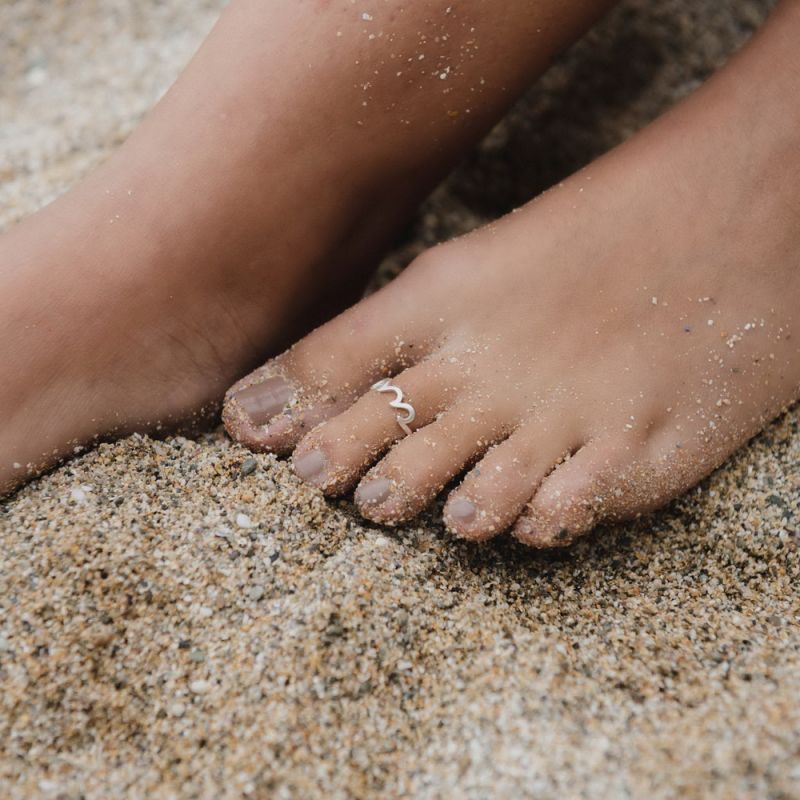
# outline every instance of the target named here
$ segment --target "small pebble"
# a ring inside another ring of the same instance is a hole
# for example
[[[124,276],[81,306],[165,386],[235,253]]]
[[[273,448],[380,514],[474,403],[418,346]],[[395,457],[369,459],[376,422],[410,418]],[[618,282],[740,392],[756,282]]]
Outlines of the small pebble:
[[[86,501],[87,495],[85,491],[80,487],[75,487],[70,492],[70,496],[73,501],[77,503],[82,503]]]
[[[247,476],[255,472],[258,466],[258,463],[255,458],[251,457],[247,457],[242,464],[240,469],[240,473],[242,477]]]
[[[248,596],[251,601],[258,602],[264,597],[265,591],[262,585],[255,585],[250,588],[248,592]]]

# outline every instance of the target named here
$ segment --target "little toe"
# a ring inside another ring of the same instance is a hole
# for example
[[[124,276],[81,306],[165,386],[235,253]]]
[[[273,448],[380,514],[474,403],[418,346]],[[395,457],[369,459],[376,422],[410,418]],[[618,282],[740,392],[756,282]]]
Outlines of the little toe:
[[[395,445],[384,459],[365,476],[356,490],[355,499],[361,514],[372,521],[383,523],[398,523],[412,518],[426,508],[446,485],[491,445],[498,437],[498,425],[485,415],[477,416],[472,412],[454,408]]]
[[[512,526],[544,478],[557,462],[565,457],[579,445],[577,434],[564,428],[543,422],[528,425],[515,431],[508,439],[493,447],[450,495],[444,509],[444,520],[447,528],[456,535],[475,540],[485,540],[505,531]]]
[[[397,441],[406,435],[397,419],[406,417],[406,411],[390,406],[396,396],[390,391],[386,393],[371,390],[367,392],[348,409],[319,426],[310,433],[298,444],[292,459],[294,468],[299,477],[319,487],[327,494],[341,494],[353,488],[365,471]],[[428,360],[403,372],[390,382],[402,392],[404,402],[411,404],[417,416],[409,423],[411,430],[416,430],[432,422],[448,405],[460,386],[462,378],[452,366],[446,367],[438,361]]]
[[[626,476],[632,455],[606,442],[595,441],[588,444],[559,466],[544,480],[514,526],[513,535],[522,542],[536,548],[564,547],[591,530],[602,520],[621,517],[633,503]]]

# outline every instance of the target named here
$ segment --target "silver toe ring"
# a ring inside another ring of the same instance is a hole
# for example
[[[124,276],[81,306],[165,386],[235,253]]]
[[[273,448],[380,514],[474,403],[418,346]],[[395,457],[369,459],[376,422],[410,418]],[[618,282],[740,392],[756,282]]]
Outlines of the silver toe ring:
[[[407,436],[413,432],[409,426],[416,418],[416,411],[412,405],[404,401],[404,395],[402,389],[391,383],[390,379],[383,379],[372,385],[371,389],[380,393],[393,392],[395,395],[395,399],[390,401],[390,406],[399,411],[404,411],[405,413],[396,415],[396,421]]]

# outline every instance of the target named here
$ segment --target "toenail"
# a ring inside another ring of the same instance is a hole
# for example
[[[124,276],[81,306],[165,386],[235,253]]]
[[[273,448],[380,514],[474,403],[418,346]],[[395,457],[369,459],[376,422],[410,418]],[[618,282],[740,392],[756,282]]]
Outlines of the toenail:
[[[468,500],[460,498],[454,501],[449,505],[448,512],[449,516],[454,520],[463,523],[470,523],[475,519],[476,513],[476,508],[474,504]]]
[[[293,467],[296,474],[303,480],[309,482],[319,483],[324,474],[326,466],[326,459],[322,451],[318,450],[313,450],[293,460]]]
[[[355,496],[356,501],[360,504],[365,504],[376,505],[385,501],[389,495],[392,487],[392,482],[387,479],[379,478],[367,482],[360,485],[356,491]]]
[[[273,376],[262,382],[248,387],[234,394],[233,398],[245,412],[253,425],[263,425],[284,409],[293,396],[293,390],[287,381],[279,376]]]

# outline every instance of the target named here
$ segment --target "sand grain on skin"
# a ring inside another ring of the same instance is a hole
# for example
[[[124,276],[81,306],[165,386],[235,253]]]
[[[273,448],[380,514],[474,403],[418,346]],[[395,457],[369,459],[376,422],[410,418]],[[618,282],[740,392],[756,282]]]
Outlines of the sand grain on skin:
[[[447,537],[431,516],[391,532],[358,522],[347,504],[327,503],[272,456],[253,456],[218,434],[159,442],[137,436],[90,452],[0,504],[0,786],[12,798],[221,797],[800,797],[800,602],[800,417],[794,408],[702,486],[663,512],[631,525],[603,529],[563,554],[536,554],[507,541],[477,547]],[[424,247],[502,213],[628,135],[708,73],[762,19],[769,2],[630,2],[560,64],[421,212],[412,235],[382,266],[389,275]],[[0,83],[0,222],[7,224],[52,198],[110,151],[172,79],[213,21],[218,2],[105,0],[88,6],[20,0],[0,8],[0,57],[7,79]]]

